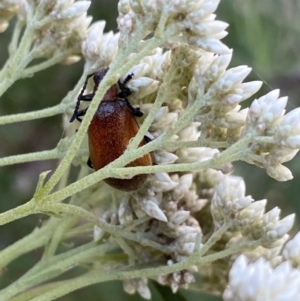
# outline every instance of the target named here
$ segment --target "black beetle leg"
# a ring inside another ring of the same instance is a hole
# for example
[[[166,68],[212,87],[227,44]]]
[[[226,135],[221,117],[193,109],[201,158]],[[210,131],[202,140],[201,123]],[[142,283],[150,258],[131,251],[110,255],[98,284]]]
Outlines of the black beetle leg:
[[[85,115],[88,108],[87,108],[79,111],[77,111],[76,117],[75,117],[78,121],[82,122],[82,118],[79,118]]]
[[[81,100],[88,101],[92,100],[93,94],[83,95],[84,92],[86,88],[89,78],[93,76],[95,74],[93,73],[91,74],[89,74],[86,78],[82,89],[77,99],[76,105],[74,111],[74,112],[71,118],[70,117],[70,122],[73,122],[75,119],[80,120],[76,117],[78,117],[80,102]]]
[[[152,141],[153,140],[149,137],[145,135],[144,138],[145,142],[148,143]]]
[[[90,157],[89,157],[87,161],[87,165],[91,168],[93,169],[93,167]]]

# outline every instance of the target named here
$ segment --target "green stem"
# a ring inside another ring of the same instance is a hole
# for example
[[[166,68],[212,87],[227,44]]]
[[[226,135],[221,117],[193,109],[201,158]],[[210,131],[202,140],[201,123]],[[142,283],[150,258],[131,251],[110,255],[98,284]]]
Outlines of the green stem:
[[[54,150],[44,151],[33,153],[18,155],[11,156],[2,158],[0,158],[0,166],[3,166],[15,164],[28,162],[37,161],[47,160],[56,159],[60,157],[58,153],[57,149],[52,149]]]
[[[226,250],[214,254],[201,257],[196,254],[194,254],[186,260],[172,265],[138,269],[137,271],[136,267],[123,271],[117,270],[109,272],[104,272],[94,271],[80,277],[62,282],[58,283],[56,287],[42,295],[32,299],[31,301],[50,301],[58,298],[76,290],[93,284],[117,279],[121,280],[135,278],[154,278],[160,275],[163,275],[181,271],[193,265],[202,266],[214,261],[237,253],[247,249],[253,249],[260,245],[261,241],[251,241],[253,242],[244,243]]]
[[[49,117],[60,114],[64,112],[64,108],[65,107],[60,104],[59,104],[52,107],[44,109],[31,112],[14,114],[0,117],[0,125],[5,124],[13,123],[38,119]]]
[[[52,257],[55,255],[57,248],[59,244],[62,240],[64,236],[68,229],[72,227],[73,225],[79,221],[79,219],[76,215],[75,217],[68,217],[63,220],[60,224],[58,224],[51,238],[51,239],[50,243],[45,251],[43,258],[47,258]]]
[[[43,261],[36,265],[33,269],[28,272],[18,280],[12,285],[1,291],[0,297],[0,301],[6,301],[13,296],[28,288],[49,280],[60,275],[64,271],[75,265],[86,262],[89,262],[95,257],[110,251],[116,247],[111,244],[104,244],[100,246],[96,246],[92,243],[85,246],[83,246],[57,256],[52,258],[55,260]]]
[[[123,156],[113,162],[102,169],[54,193],[45,197],[42,201],[45,207],[35,208],[35,204],[31,201],[25,204],[1,214],[0,215],[0,225],[4,224],[28,215],[36,213],[40,213],[40,209],[44,209],[48,206],[49,208],[49,203],[62,201],[68,197],[95,184],[103,179],[113,175],[117,175],[120,177],[124,177],[129,174],[132,175],[144,173],[167,172],[180,172],[193,171],[210,168],[216,168],[227,162],[233,162],[242,158],[242,155],[240,154],[252,139],[245,137],[217,156],[209,160],[201,162],[181,164],[160,165],[154,166],[138,167],[112,168],[122,160]],[[131,152],[131,156],[128,160],[132,161],[132,157],[137,158],[142,156],[146,153],[150,152],[152,147],[158,142],[159,138],[150,143]],[[75,206],[77,211],[78,212],[79,208]],[[127,164],[126,160],[124,164],[125,166]]]
[[[165,77],[165,82],[160,86],[154,103],[152,106],[150,111],[148,115],[141,126],[138,133],[137,134],[129,145],[127,149],[128,152],[132,150],[137,148],[140,142],[143,138],[151,125],[152,124],[156,114],[159,109],[166,100],[168,96],[168,90],[178,70],[177,64],[173,63],[170,67]]]
[[[197,253],[197,255],[202,257],[215,243],[221,239],[223,234],[226,232],[229,227],[229,225],[225,223],[217,230],[217,231],[212,234],[208,240]]]
[[[51,235],[53,230],[57,225],[57,219],[53,219],[46,222],[48,223],[40,228],[33,229],[33,232],[16,242],[11,245],[0,252],[0,270],[6,266],[12,261],[22,255],[45,245],[49,239]]]
[[[56,282],[45,284],[44,285],[32,288],[27,291],[21,293],[16,296],[9,299],[9,301],[28,301],[34,298],[35,297],[40,296],[47,292],[48,291],[55,288],[59,282],[58,280],[57,282]]]
[[[230,143],[229,145],[228,142],[224,141],[215,141],[205,140],[207,141],[202,140],[198,140],[196,141],[168,141],[164,142],[162,148],[173,149],[189,148],[200,147],[205,147],[217,149],[224,148],[226,149],[230,147]]]
[[[84,209],[70,204],[54,203],[50,204],[48,203],[43,206],[41,210],[57,212],[55,213],[63,212],[74,215],[74,216],[78,216],[88,221],[92,222],[103,230],[109,233],[114,236],[119,236],[139,243],[142,245],[151,247],[160,251],[166,254],[172,253],[172,248],[168,246],[164,246],[151,240],[143,238],[143,236],[138,233],[133,233],[129,231],[123,229],[123,227],[119,227],[109,224],[94,216],[89,212]]]
[[[3,225],[13,221],[29,215],[30,214],[39,213],[35,211],[34,212],[35,205],[32,199],[30,201],[24,204],[13,209],[12,209],[0,214],[0,225]]]
[[[39,71],[49,68],[49,67],[61,62],[62,61],[66,58],[75,53],[73,48],[71,49],[69,49],[63,52],[58,52],[60,53],[53,57],[41,63],[27,68],[22,72],[20,77],[23,78],[28,77]]]
[[[24,27],[24,23],[18,19],[18,20],[13,31],[13,34],[11,42],[9,46],[9,54],[10,56],[14,55],[14,54],[17,50],[18,43],[20,35],[21,32],[23,27]]]
[[[113,236],[117,243],[124,252],[128,257],[129,261],[129,264],[132,265],[137,261],[138,262],[139,260],[138,256],[136,254],[133,250],[126,242],[121,236],[115,235]]]

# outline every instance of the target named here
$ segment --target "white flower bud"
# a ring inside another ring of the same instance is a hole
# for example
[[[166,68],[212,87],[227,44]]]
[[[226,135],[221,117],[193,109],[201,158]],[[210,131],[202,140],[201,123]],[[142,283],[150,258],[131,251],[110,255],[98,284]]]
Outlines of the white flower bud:
[[[133,73],[133,78],[139,78],[146,75],[149,71],[150,67],[149,64],[143,63],[139,63],[141,64],[136,65],[133,67],[125,74],[120,78],[121,82],[122,82],[126,79],[128,75],[132,75]]]
[[[191,36],[190,38],[189,36],[188,42],[193,46],[201,48],[206,51],[211,52],[218,54],[227,54],[231,52],[229,48],[217,39],[213,38],[200,38],[195,36]]]
[[[85,13],[86,13],[91,3],[91,1],[77,1],[67,8],[55,14],[56,19],[70,19],[77,18],[81,16]]]
[[[192,254],[193,254],[195,246],[195,243],[193,242],[189,242],[187,243],[177,243],[177,252],[182,255],[186,255],[188,256]]]
[[[169,175],[170,174],[164,173],[156,173],[152,176],[154,177],[152,184],[152,190],[156,192],[167,191],[174,189],[178,184],[177,182],[172,181],[172,180]]]
[[[256,100],[251,104],[247,120],[247,128],[253,129],[260,134],[270,129],[275,130],[282,117],[285,112],[285,108],[287,100],[287,97],[278,98],[279,94],[279,90],[274,90]],[[278,133],[280,137],[280,135],[277,128]],[[276,133],[275,138],[276,140]]]
[[[272,237],[273,238],[277,240],[278,239],[282,237],[289,232],[293,225],[295,218],[295,214],[290,214],[292,215],[289,215],[284,218],[276,223],[271,231]]]
[[[200,36],[213,36],[219,33],[224,31],[228,26],[229,24],[225,22],[221,21],[213,21],[209,22],[203,22],[196,24],[191,23],[190,29],[196,34]]]
[[[156,114],[153,122],[150,128],[150,131],[157,131],[162,130],[160,131],[164,132],[170,127],[171,127],[177,122],[178,118],[178,114],[177,112],[173,112],[169,113],[169,111],[168,107],[164,106],[159,109]]]
[[[200,20],[198,19],[202,19],[206,18],[214,12],[217,8],[220,1],[221,0],[212,0],[210,1],[202,1],[202,3],[200,1],[199,5],[201,3],[201,7],[197,10],[192,11],[189,15],[188,14],[189,19],[194,20],[192,21],[197,22]]]
[[[147,201],[143,201],[141,208],[146,214],[156,219],[161,221],[166,222],[168,221],[167,218],[163,212],[156,203],[150,200],[145,200]]]
[[[244,125],[246,121],[246,117],[248,109],[237,112],[230,112],[226,114],[224,119],[227,124],[228,122],[228,127],[231,128],[240,127]]]
[[[258,91],[261,87],[263,82],[261,81],[252,81],[250,82],[242,83],[235,89],[234,90],[235,93],[240,95],[243,97],[243,101],[244,100],[250,97]]]
[[[185,225],[181,225],[176,228],[176,234],[177,232],[178,236],[180,236],[184,235],[188,233],[190,234],[191,233],[201,233],[201,230],[199,226],[198,227],[194,227]]]
[[[178,186],[174,188],[173,193],[174,198],[177,199],[181,199],[189,190],[190,189],[193,182],[193,175],[191,174],[185,174],[178,179]]]
[[[175,162],[178,158],[179,157],[174,154],[173,153],[162,150],[158,150],[158,151],[153,152],[152,155],[155,163],[159,165],[160,164],[170,164]]]
[[[139,99],[143,98],[149,94],[153,93],[154,92],[158,89],[159,83],[159,81],[146,77],[140,77],[136,79],[132,79],[132,80],[128,82],[127,86],[130,90],[134,92],[135,98]]]
[[[292,149],[299,149],[300,147],[300,108],[298,108],[291,111],[285,115],[282,119],[282,120],[275,133],[275,139],[278,144]]]
[[[287,181],[292,179],[293,177],[293,176],[290,170],[286,167],[283,165],[279,164],[275,166],[266,166],[266,171],[269,176],[279,181]]]
[[[134,281],[135,280],[128,279],[123,281],[123,288],[125,292],[132,295],[133,294],[136,292],[136,287]]]
[[[135,22],[135,17],[132,11],[127,14],[122,16],[119,16],[117,20],[118,24],[118,27],[120,31],[120,32],[124,33],[123,32],[127,33],[132,31],[133,30],[133,26]]]
[[[233,94],[228,94],[222,99],[222,103],[223,102],[226,104],[232,105],[237,104],[243,100],[243,97],[241,95]]]
[[[129,13],[130,11],[130,9],[129,0],[120,0],[118,3],[118,10],[120,14],[124,15]]]
[[[299,266],[300,264],[300,232],[298,232],[293,239],[292,239],[286,243],[282,252],[283,257],[285,260],[289,260],[294,266]]]
[[[179,285],[177,283],[173,282],[171,284],[171,289],[173,294],[175,294],[179,288]]]
[[[147,284],[147,280],[145,279],[139,279],[137,286],[137,292],[145,299],[150,300],[151,298],[151,292]]]
[[[261,228],[262,228],[262,237],[264,241],[267,245],[283,237],[291,228],[293,226],[295,215],[293,214],[290,215],[281,220],[279,220],[280,210],[277,206],[270,211],[266,213],[263,217]]]
[[[241,84],[241,83],[248,75],[251,71],[251,68],[250,68],[246,66],[237,66],[239,67],[232,68],[227,70],[223,76],[212,86],[223,93],[224,93],[228,92],[236,86]]]
[[[174,224],[177,225],[179,225],[186,221],[187,218],[189,217],[190,213],[191,212],[183,210],[179,210],[177,211],[170,216],[169,221]]]
[[[237,222],[242,223],[245,225],[249,225],[260,219],[263,215],[265,211],[265,207],[267,202],[266,200],[259,200],[261,201],[256,201],[252,203],[244,209],[239,212],[236,219]]]
[[[248,207],[254,200],[249,196],[245,197],[245,184],[242,178],[230,176],[225,178],[217,185],[215,189],[215,193],[212,199],[212,206],[217,207],[229,218],[235,220],[235,214],[243,209]],[[214,210],[217,213],[216,209]]]

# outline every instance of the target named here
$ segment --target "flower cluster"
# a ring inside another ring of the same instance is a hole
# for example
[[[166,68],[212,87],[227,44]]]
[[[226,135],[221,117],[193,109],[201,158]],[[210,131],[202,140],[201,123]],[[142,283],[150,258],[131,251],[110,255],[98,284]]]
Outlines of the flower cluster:
[[[86,38],[83,40],[81,50],[84,57],[87,62],[91,65],[93,69],[99,69],[103,67],[107,67],[111,62],[116,54],[118,50],[118,45],[119,33],[115,34],[111,31],[107,33],[103,33],[105,25],[105,21],[99,21],[92,24],[88,29]]]
[[[90,206],[91,212],[76,207],[76,200],[70,199],[71,205],[56,200],[57,195],[71,196],[68,189],[80,190],[77,182],[47,196],[39,182],[35,196],[43,200],[34,204],[36,212],[52,212],[44,198],[53,197],[52,205],[62,205],[58,210],[69,208],[70,212],[99,223],[94,229],[94,245],[104,242],[109,250],[122,249],[125,255],[116,265],[125,267],[127,259],[132,266],[137,262],[163,264],[166,272],[154,275],[159,283],[170,286],[174,294],[181,286],[186,288],[195,281],[194,272],[202,275],[201,289],[223,294],[224,300],[294,300],[299,295],[300,235],[288,241],[295,215],[280,219],[280,209],[276,207],[266,213],[266,200],[255,201],[247,192],[243,178],[231,175],[233,161],[242,160],[266,169],[268,175],[280,181],[292,179],[291,172],[281,164],[292,159],[300,149],[300,108],[285,114],[287,97],[279,97],[279,91],[275,90],[253,101],[250,107],[242,109],[241,103],[257,92],[262,85],[260,81],[243,82],[252,70],[248,66],[228,67],[233,53],[220,41],[226,34],[227,23],[216,20],[215,12],[220,0],[123,0],[119,1],[118,33],[104,32],[105,21],[92,23],[87,13],[91,1],[57,0],[26,1],[22,0],[4,0],[0,5],[0,31],[4,31],[10,18],[17,14],[20,31],[25,26],[23,37],[30,37],[25,58],[30,57],[19,74],[26,75],[26,67],[33,59],[42,58],[54,62],[78,60],[80,51],[86,62],[84,75],[79,83],[83,82],[88,73],[104,67],[109,67],[106,77],[99,85],[90,107],[97,109],[96,97],[107,90],[100,87],[117,81],[124,82],[129,74],[132,78],[126,84],[131,93],[128,97],[132,106],[138,106],[144,115],[136,120],[142,125],[139,134],[152,138],[148,145],[134,147],[135,139],[130,140],[122,156],[126,162],[119,169],[130,162],[129,154],[144,150],[150,145],[153,166],[142,166],[142,173],[149,173],[148,178],[138,190],[126,193],[113,189],[103,182],[93,186],[102,170],[90,176],[83,187],[88,188],[81,196]],[[67,153],[64,163],[71,162],[76,151],[81,146],[74,161],[83,165],[88,153],[83,142],[88,118],[83,121],[75,139],[68,153],[68,138],[56,148],[57,153]],[[132,278],[125,276],[124,290],[131,294],[137,292],[146,299],[152,298],[145,275]],[[59,107],[60,113],[70,110],[81,87],[78,83],[71,97]],[[62,233],[79,220],[72,219],[70,226],[65,224],[50,244],[50,255],[63,237]],[[112,163],[104,177],[117,177]],[[11,44],[11,54],[17,53],[19,36]],[[84,257],[83,262],[95,263],[95,255]],[[89,172],[83,166],[78,182],[85,180],[84,175]],[[68,122],[66,135],[71,136],[75,132]],[[24,56],[16,55],[15,65],[23,66],[18,60]],[[58,172],[57,179],[65,172],[63,166]],[[91,229],[91,224],[81,226],[84,231]],[[87,110],[85,117],[92,117],[92,110]],[[51,182],[55,187],[56,178]],[[278,278],[282,280],[277,286]]]
[[[7,10],[7,14],[3,14],[9,19],[13,14],[17,13],[19,22],[21,26],[26,26],[30,23],[30,27],[28,26],[24,34],[24,38],[29,38],[32,42],[34,58],[49,58],[54,57],[64,51],[70,51],[70,45],[72,45],[73,50],[70,55],[70,59],[64,62],[71,63],[78,61],[79,58],[71,55],[79,53],[82,40],[86,37],[87,29],[93,18],[87,16],[87,10],[90,5],[91,1],[68,1],[70,0],[60,1],[44,0],[37,2],[32,1],[28,2],[24,0],[15,0],[13,1],[8,1],[7,6],[3,8]],[[1,4],[0,9],[6,4]],[[7,24],[5,22],[1,24]]]
[[[269,261],[262,258],[259,259],[253,263],[250,263],[246,256],[241,255],[234,263],[229,274],[229,287],[224,291],[223,298],[226,301],[246,301],[269,300],[275,301],[286,300],[298,300],[300,292],[300,270],[293,268],[289,262],[284,262],[273,268]]]
[[[254,100],[250,107],[245,127],[243,131],[243,136],[262,137],[270,137],[270,139],[254,139],[245,156],[245,160],[250,163],[255,164],[266,169],[267,174],[279,181],[291,180],[292,176],[290,170],[281,164],[292,159],[297,153],[299,149],[299,135],[300,131],[299,120],[299,109],[295,109],[285,115],[285,108],[287,101],[287,97],[279,97],[279,90],[274,90],[266,95]]]
[[[149,2],[146,0],[121,0],[118,5],[119,13],[118,21],[120,32],[126,35],[134,33],[139,28],[146,28],[147,32],[149,33],[156,29],[158,23],[158,31],[161,30],[160,25],[164,26],[164,30],[168,33],[168,38],[163,45],[169,48],[173,48],[183,43],[187,43],[196,49],[200,48],[206,51],[217,53],[219,54],[229,52],[228,48],[219,40],[227,35],[226,28],[228,24],[224,22],[215,20],[216,16],[213,13],[219,4],[219,0],[207,1],[169,1],[167,2],[159,0]],[[158,32],[159,36],[164,33]]]
[[[226,24],[215,20],[213,13],[219,1],[174,1],[167,4],[157,0],[155,5],[146,1],[120,0],[118,22],[121,35],[103,34],[94,40],[94,26],[103,32],[104,23],[97,23],[91,27],[88,38],[81,48],[88,61],[109,62],[115,56],[116,42],[119,37],[119,47],[123,47],[143,27],[148,35],[153,30],[162,43],[121,77],[121,81],[133,73],[133,79],[127,84],[132,93],[129,98],[133,104],[138,104],[146,119],[151,111],[168,76],[173,75],[161,100],[162,105],[156,111],[148,132],[154,141],[169,133],[170,139],[152,153],[153,162],[157,165],[201,162],[218,160],[223,154],[216,148],[229,148],[239,141],[245,141],[231,157],[265,167],[268,174],[280,180],[289,179],[281,174],[275,177],[269,165],[260,163],[268,159],[278,169],[278,164],[290,160],[297,151],[297,132],[294,125],[296,119],[284,114],[287,97],[279,98],[278,91],[273,91],[253,102],[250,108],[241,109],[241,103],[258,91],[262,83],[258,81],[243,82],[252,69],[246,66],[228,68],[232,54],[219,40],[225,35]],[[165,256],[165,263],[169,266],[186,260],[196,252],[205,247],[207,236],[226,226],[226,234],[210,248],[210,253],[238,249],[227,261],[222,261],[222,273],[218,272],[218,263],[212,262],[209,268],[193,265],[177,272],[161,275],[156,279],[162,284],[168,284],[175,293],[180,286],[186,287],[194,280],[193,273],[198,272],[203,276],[202,289],[221,293],[225,286],[225,279],[237,254],[244,253],[253,260],[262,257],[277,265],[282,262],[281,250],[288,238],[288,232],[294,223],[294,214],[279,220],[280,211],[277,207],[265,214],[266,200],[254,201],[253,197],[245,195],[245,184],[241,178],[223,175],[231,171],[230,159],[227,165],[223,163],[217,167],[223,172],[211,169],[169,174],[162,172],[150,175],[142,188],[130,194],[113,193],[120,202],[100,215],[108,222],[126,227],[136,220],[143,220],[135,230],[139,235],[161,245],[161,251]],[[145,298],[151,297],[145,279],[138,278],[124,282],[124,289],[130,293],[138,292]],[[141,259],[148,262],[155,259],[147,247],[131,244],[130,246]],[[96,226],[94,234],[97,241],[104,233]],[[167,42],[160,34],[160,25],[168,34]],[[212,287],[211,278],[220,278],[219,284]],[[104,49],[111,49],[107,58],[101,57]],[[198,142],[199,146],[188,147],[188,142]],[[283,138],[293,131],[294,139]],[[274,160],[274,155],[281,156],[279,160]],[[151,42],[151,38],[138,46]],[[135,58],[135,53],[128,57]]]

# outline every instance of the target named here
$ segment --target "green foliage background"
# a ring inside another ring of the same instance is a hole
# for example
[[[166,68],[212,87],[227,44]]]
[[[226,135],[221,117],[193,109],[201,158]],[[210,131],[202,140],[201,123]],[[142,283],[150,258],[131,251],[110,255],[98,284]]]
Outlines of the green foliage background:
[[[280,88],[282,96],[289,95],[288,111],[300,105],[300,17],[300,0],[247,0],[222,0],[217,13],[217,18],[229,23],[229,35],[224,40],[225,44],[234,49],[234,53],[231,66],[248,65],[254,69],[248,80],[262,80],[265,84],[257,97],[276,88]],[[0,99],[0,115],[4,115],[41,109],[57,104],[61,99],[76,83],[82,71],[83,61],[70,66],[58,65],[38,73],[32,78],[18,81]],[[244,176],[247,187],[247,194],[251,194],[256,199],[268,198],[268,208],[279,206],[282,210],[282,216],[295,212],[300,217],[299,187],[300,175],[300,159],[299,154],[295,159],[287,164],[294,174],[294,181],[279,183],[266,176],[264,171],[244,163],[234,164],[236,174]],[[46,119],[1,126],[0,131],[0,157],[11,155],[51,149],[55,146],[63,134],[61,123],[61,116]],[[57,164],[53,161],[35,162],[0,168],[0,213],[26,202],[32,195],[40,173],[45,170],[54,169]],[[86,288],[59,299],[61,301],[74,301],[86,299],[92,301],[111,300],[134,301],[143,300],[138,295],[130,296],[124,293],[120,282],[110,282]],[[34,215],[0,227],[0,250],[29,233],[47,217]],[[220,297],[204,295],[196,291],[186,291],[182,290],[175,296],[171,294],[170,290],[155,283],[150,284],[153,295],[152,300],[159,301],[167,300],[180,301],[186,300],[193,301],[218,301]],[[39,259],[41,252],[37,250],[20,258],[0,273],[0,289],[18,278]],[[107,21],[106,30],[116,31],[117,0],[94,0],[89,11],[96,21],[102,19]],[[8,30],[0,35],[0,67],[4,63],[8,55],[7,48],[13,28],[14,19]]]

